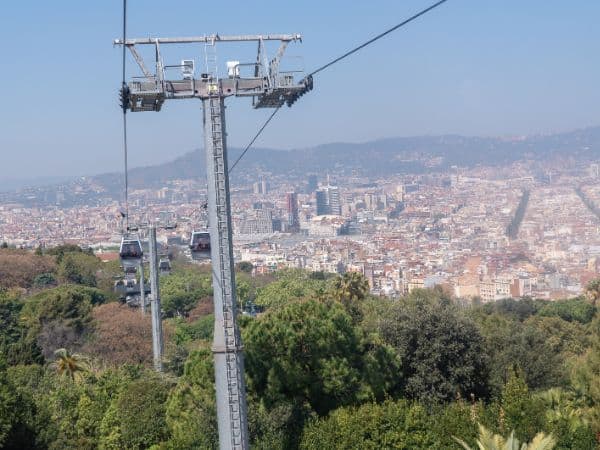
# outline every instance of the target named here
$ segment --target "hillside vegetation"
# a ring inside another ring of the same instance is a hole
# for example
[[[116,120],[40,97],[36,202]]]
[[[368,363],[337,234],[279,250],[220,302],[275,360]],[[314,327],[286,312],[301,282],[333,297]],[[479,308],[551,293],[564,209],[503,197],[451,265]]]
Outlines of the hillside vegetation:
[[[261,312],[239,317],[244,341],[251,445],[257,449],[450,449],[477,448],[478,442],[531,443],[527,448],[600,449],[600,318],[595,304],[600,296],[600,282],[590,284],[589,296],[550,302],[533,299],[506,299],[492,304],[464,307],[439,289],[417,290],[398,300],[370,296],[366,280],[360,274],[328,275],[297,270],[281,271],[267,277],[252,276],[245,265],[237,274],[240,307]],[[0,254],[0,355],[0,449],[212,449],[218,446],[211,342],[213,327],[210,272],[184,263],[174,264],[173,273],[163,280],[166,371],[160,375],[151,370],[151,331],[149,318],[117,301],[110,289],[119,268],[75,247],[62,247],[51,251],[31,253],[1,248]]]

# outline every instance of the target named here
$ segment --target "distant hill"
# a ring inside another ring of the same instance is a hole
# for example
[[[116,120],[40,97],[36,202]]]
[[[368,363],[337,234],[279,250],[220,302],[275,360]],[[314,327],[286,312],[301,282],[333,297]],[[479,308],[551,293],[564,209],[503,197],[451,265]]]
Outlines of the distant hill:
[[[429,158],[438,158],[436,170],[454,165],[470,167],[478,165],[501,165],[524,159],[547,159],[558,156],[589,160],[600,158],[600,126],[563,133],[519,138],[468,137],[452,135],[391,138],[361,143],[332,143],[304,149],[280,150],[261,148],[252,148],[236,168],[236,178],[250,176],[259,168],[273,173],[303,176],[307,173],[328,171],[337,173],[358,170],[365,175],[385,175],[395,173],[421,172],[429,170],[425,161]],[[130,170],[130,182],[133,187],[160,185],[169,180],[201,177],[205,177],[204,151],[196,150],[164,164]],[[122,174],[116,173],[93,177],[101,184],[110,186],[121,183]],[[231,148],[229,157],[232,162],[240,155],[241,149]]]
[[[327,172],[339,174],[350,173],[354,171],[366,176],[370,176],[437,171],[453,166],[472,167],[478,165],[502,165],[523,159],[548,160],[558,157],[570,157],[584,161],[600,159],[600,126],[563,133],[516,138],[468,137],[453,135],[391,138],[361,143],[331,143],[303,149],[281,150],[262,148],[252,148],[237,166],[233,183],[256,179],[255,174],[257,170],[294,177],[303,177],[308,173],[322,173]],[[205,159],[203,150],[195,150],[164,164],[130,169],[129,175],[130,187],[135,188],[164,186],[166,182],[177,179],[205,179]],[[119,198],[122,194],[123,175],[120,171],[85,178]],[[230,148],[229,160],[234,162],[241,153],[240,148]],[[67,184],[63,183],[58,190],[69,192],[71,184],[81,182],[76,180]],[[43,180],[45,185],[51,191],[50,180]],[[52,193],[45,196],[53,200],[56,196]],[[5,201],[13,197],[8,196]]]

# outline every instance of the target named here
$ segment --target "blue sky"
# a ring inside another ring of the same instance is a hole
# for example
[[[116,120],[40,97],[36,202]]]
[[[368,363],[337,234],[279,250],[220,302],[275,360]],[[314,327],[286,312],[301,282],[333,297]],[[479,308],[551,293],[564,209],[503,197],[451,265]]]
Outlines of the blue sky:
[[[593,0],[449,0],[445,5],[315,77],[315,90],[278,115],[256,145],[280,148],[298,148],[335,141],[364,141],[384,137],[452,133],[471,135],[514,135],[546,133],[600,124],[600,26],[600,2]],[[120,110],[116,104],[120,79],[120,49],[112,47],[111,41],[121,33],[121,0],[86,1],[64,0],[52,1],[21,1],[4,4],[0,21],[2,101],[0,139],[4,177],[24,177],[91,174],[122,169]],[[427,0],[322,1],[234,1],[224,2],[129,0],[129,36],[183,36],[217,32],[223,34],[283,32],[303,33],[303,44],[291,44],[287,54],[301,57],[308,72],[430,4]],[[161,113],[130,114],[130,166],[146,165],[166,161],[202,145],[200,101],[189,100],[168,102]],[[229,145],[243,146],[269,114],[268,110],[252,110],[247,100],[228,99]],[[219,50],[219,61],[243,59],[253,48],[223,45]],[[165,51],[166,62],[177,63],[182,56],[202,57],[202,46]]]

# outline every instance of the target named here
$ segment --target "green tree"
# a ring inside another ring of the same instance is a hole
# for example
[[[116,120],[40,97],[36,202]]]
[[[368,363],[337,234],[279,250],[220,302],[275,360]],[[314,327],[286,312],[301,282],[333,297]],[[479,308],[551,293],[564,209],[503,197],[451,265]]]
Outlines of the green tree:
[[[111,403],[102,421],[101,428],[100,449],[146,449],[167,439],[168,433],[165,419],[166,403],[171,385],[167,381],[153,377],[133,381],[126,386]]]
[[[483,339],[473,322],[460,314],[458,310],[446,300],[439,298],[437,293],[417,290],[409,297],[392,304],[379,320],[381,335],[385,342],[396,348],[402,362],[401,373],[404,393],[408,398],[421,400],[426,403],[452,400],[458,395],[466,399],[472,394],[479,398],[486,397],[488,393],[488,362]]]
[[[523,323],[512,318],[496,313],[480,315],[476,312],[474,315],[479,329],[485,340],[485,347],[484,352],[489,356],[490,372],[490,385],[493,393],[498,395],[507,380],[511,369],[515,366],[519,367],[522,371],[528,386],[532,389],[544,389],[561,384],[563,362],[563,358],[559,352],[562,342],[556,343],[555,352],[552,346],[553,342],[547,342],[548,336],[538,328],[536,323],[528,322]],[[565,347],[571,344],[565,343]]]
[[[8,293],[0,291],[0,355],[4,355],[5,361],[8,365],[39,363],[44,362],[39,348],[33,336],[28,336],[27,330],[20,320],[20,314],[23,307],[23,302],[18,296]]]
[[[367,280],[362,274],[355,272],[348,272],[338,277],[333,280],[331,292],[334,299],[342,303],[355,322],[357,323],[361,321],[363,317],[361,305],[369,293],[369,285]]]
[[[544,418],[544,406],[540,399],[532,396],[525,381],[523,374],[518,370],[513,370],[510,375],[503,389],[500,402],[501,409],[502,413],[499,426],[501,431],[514,430],[516,437],[522,440],[528,441],[534,437],[545,425]]]
[[[177,316],[182,317],[187,315],[196,305],[201,298],[212,295],[211,280],[210,274],[199,273],[197,269],[193,268],[179,268],[175,267],[168,277],[161,278],[161,294],[162,308],[169,317]]]
[[[58,278],[64,283],[70,283],[83,285],[92,287],[96,287],[97,282],[96,277],[96,273],[102,265],[101,261],[95,256],[80,252],[72,253],[64,253],[60,261],[58,268]]]
[[[574,356],[583,354],[590,345],[589,333],[586,326],[576,321],[570,322],[557,317],[533,316],[525,322],[525,326],[533,326],[543,337],[552,354],[561,355],[563,360]]]
[[[570,375],[571,385],[575,396],[582,409],[583,416],[591,423],[593,431],[600,437],[600,319],[596,319],[592,325],[593,337],[593,342],[591,346],[585,354],[575,360],[572,371]]]
[[[214,388],[214,380],[213,357],[211,351],[207,348],[202,348],[191,353],[185,365],[183,376],[179,379],[177,385],[171,392],[168,399],[166,409],[166,421],[171,436],[165,447],[172,449],[209,449],[216,448],[218,441],[216,417],[216,408]]]
[[[45,358],[50,358],[56,349],[63,348],[79,348],[83,343],[85,335],[91,331],[91,319],[92,305],[103,303],[105,298],[102,292],[96,289],[77,285],[64,285],[56,288],[43,291],[27,299],[20,314],[20,319],[27,332],[27,339],[37,342]]]
[[[359,331],[353,327],[352,320],[339,303],[314,300],[300,301],[296,300],[269,311],[255,320],[250,321],[243,334],[246,351],[246,365],[250,388],[270,407],[281,402],[291,401],[297,405],[308,404],[311,409],[322,415],[339,406],[382,397],[396,388],[399,362],[393,351],[388,347],[376,342],[367,343]]]
[[[47,400],[48,393],[53,387],[43,367],[36,365],[16,365],[8,368],[6,372],[6,386],[11,390],[12,394],[17,400],[10,414],[12,425],[10,432],[4,444],[0,443],[0,448],[13,450],[24,449],[38,450],[47,449],[54,438],[56,430],[52,421],[50,411],[47,407]],[[0,422],[3,415],[0,411]]]
[[[252,263],[247,261],[241,261],[236,264],[236,269],[241,272],[248,273],[248,274],[252,273],[254,267]]]
[[[43,289],[52,286],[56,286],[57,282],[56,278],[53,273],[43,273],[36,276],[33,282],[33,286],[37,288]]]
[[[256,305],[262,308],[280,307],[294,300],[322,296],[326,292],[327,284],[325,280],[320,280],[312,278],[309,272],[289,269],[277,272],[275,281],[259,289],[258,289],[255,301]]]
[[[412,450],[413,449],[432,449],[436,443],[436,437],[432,431],[432,423],[426,409],[421,405],[404,400],[394,401],[387,400],[381,404],[370,403],[357,407],[343,407],[332,412],[328,417],[314,420],[307,425],[303,431],[300,448],[304,450],[337,449],[377,450],[387,448]]]
[[[540,316],[551,317],[559,317],[568,322],[577,322],[583,324],[587,324],[591,322],[596,312],[596,307],[582,298],[572,298],[574,299],[561,300],[545,303],[540,309],[538,313]]]
[[[6,372],[6,364],[0,353],[0,448],[3,448],[10,434],[10,432],[13,426],[13,412],[17,404],[17,399],[8,384]]]

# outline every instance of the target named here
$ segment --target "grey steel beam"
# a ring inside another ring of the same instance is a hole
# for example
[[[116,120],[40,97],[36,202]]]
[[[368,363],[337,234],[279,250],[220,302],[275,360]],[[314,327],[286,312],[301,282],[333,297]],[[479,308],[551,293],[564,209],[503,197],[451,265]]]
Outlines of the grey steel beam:
[[[213,295],[215,319],[213,347],[217,413],[220,450],[245,450],[249,448],[247,424],[247,412],[244,377],[244,365],[242,341],[236,318],[237,308],[232,239],[231,211],[227,157],[224,100],[221,95],[203,99],[203,120],[205,139],[208,197],[207,205],[211,244],[211,257],[213,276]]]
[[[221,36],[216,34],[214,35],[208,35],[192,37],[158,38],[137,38],[125,40],[125,45],[155,45],[157,42],[161,44],[205,43],[224,42],[236,42],[259,41],[261,40],[266,41],[276,40],[277,41],[292,41],[301,40],[301,34],[277,34],[255,35],[230,35]],[[113,42],[114,45],[123,45],[123,39],[115,39]]]
[[[142,315],[146,315],[146,309],[145,288],[144,272],[143,259],[140,263],[139,267],[140,273],[139,283],[140,287],[140,295],[141,307]]]
[[[137,51],[133,45],[129,45],[127,46],[134,58],[140,68],[142,72],[146,78],[154,78],[154,76],[147,68],[141,56]]]
[[[153,349],[153,360],[155,370],[162,372],[163,340],[160,295],[159,288],[158,259],[156,237],[156,228],[152,224],[149,228],[150,266],[151,290],[151,315],[152,327]]]

